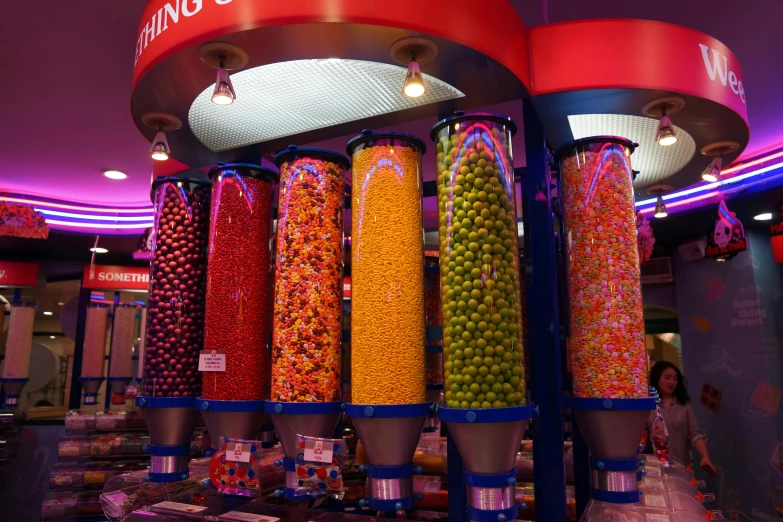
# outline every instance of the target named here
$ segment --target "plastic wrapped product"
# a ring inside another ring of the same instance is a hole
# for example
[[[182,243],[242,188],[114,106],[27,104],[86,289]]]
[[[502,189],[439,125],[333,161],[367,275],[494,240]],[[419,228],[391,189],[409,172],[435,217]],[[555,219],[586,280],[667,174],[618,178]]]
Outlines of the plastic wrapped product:
[[[52,488],[61,487],[80,486],[84,484],[83,479],[85,468],[84,464],[74,463],[56,463],[49,472],[49,483]]]
[[[90,438],[83,436],[67,436],[60,439],[58,443],[58,456],[61,458],[67,458],[87,456],[91,455],[90,448]]]
[[[226,371],[206,371],[202,373],[202,395],[204,399],[223,400],[258,400],[268,397],[268,368],[271,306],[270,268],[271,264],[270,242],[272,234],[272,203],[277,175],[274,171],[254,165],[229,164],[218,166],[210,172],[212,191],[206,296],[204,351],[225,351]]]
[[[65,419],[65,425],[66,431],[79,431],[96,429],[96,412],[72,410],[67,412]]]
[[[341,326],[343,274],[343,228],[344,172],[349,167],[347,158],[332,151],[291,146],[277,155],[275,160],[280,169],[280,191],[275,262],[275,288],[273,330],[272,400],[291,402],[330,402],[341,398]]]
[[[634,198],[630,158],[634,145],[624,138],[596,137],[576,141],[561,148],[557,153],[562,181],[563,204],[568,262],[567,268],[569,312],[571,330],[570,349],[574,396],[586,398],[636,398],[648,396],[647,361]]]
[[[501,115],[479,113],[457,114],[440,122],[432,130],[431,136],[437,143],[437,172],[444,366],[444,387],[447,406],[453,408],[498,408],[525,404],[519,259],[511,138],[517,127],[509,118]]]
[[[351,402],[358,404],[412,404],[425,402],[424,259],[421,197],[422,192],[421,156],[425,149],[424,142],[411,135],[367,131],[349,142],[348,151],[352,158],[352,222],[351,267],[352,289],[351,332]]]

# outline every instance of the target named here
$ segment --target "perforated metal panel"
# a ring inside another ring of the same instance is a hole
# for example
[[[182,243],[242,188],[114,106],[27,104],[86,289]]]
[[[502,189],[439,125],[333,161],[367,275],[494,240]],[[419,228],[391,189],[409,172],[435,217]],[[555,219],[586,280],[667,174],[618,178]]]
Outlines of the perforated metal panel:
[[[406,72],[405,68],[388,64],[353,60],[328,59],[323,60],[301,60],[271,64],[235,73],[231,77],[237,96],[236,102],[228,106],[217,106],[210,101],[214,85],[209,86],[195,100],[189,110],[189,124],[195,136],[211,151],[218,152],[348,122],[461,97],[463,93],[448,84],[425,74],[426,93],[418,98],[407,98],[401,91]]]
[[[620,136],[631,140],[640,145],[631,156],[632,168],[640,172],[634,181],[634,187],[641,188],[658,183],[681,170],[693,158],[696,149],[694,140],[688,133],[675,125],[675,130],[678,140],[675,144],[665,147],[658,145],[656,138],[658,120],[641,116],[604,114],[593,114],[589,115],[569,115],[568,119],[575,139],[597,136]]]

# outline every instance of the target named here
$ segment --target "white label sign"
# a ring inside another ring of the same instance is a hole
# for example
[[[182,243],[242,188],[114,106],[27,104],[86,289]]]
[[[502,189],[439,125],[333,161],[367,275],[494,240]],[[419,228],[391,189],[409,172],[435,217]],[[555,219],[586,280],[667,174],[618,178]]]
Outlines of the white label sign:
[[[275,522],[280,521],[280,518],[261,515],[250,513],[232,511],[224,514],[218,517],[218,520],[244,522]]]
[[[153,511],[159,510],[162,511],[185,513],[199,513],[205,511],[207,508],[203,506],[199,506],[169,501],[165,501],[152,506]]]
[[[331,463],[333,452],[333,443],[328,441],[318,440],[305,440],[304,461],[315,462],[327,462]]]
[[[228,443],[226,451],[226,460],[234,462],[238,462],[249,463],[251,454],[250,450],[251,446],[250,444],[234,443]]]
[[[664,489],[663,483],[661,479],[647,477],[644,479],[643,484],[646,488],[653,489],[660,489],[660,490]]]
[[[200,352],[198,371],[205,372],[226,372],[226,355],[225,351],[214,351],[204,351]]]

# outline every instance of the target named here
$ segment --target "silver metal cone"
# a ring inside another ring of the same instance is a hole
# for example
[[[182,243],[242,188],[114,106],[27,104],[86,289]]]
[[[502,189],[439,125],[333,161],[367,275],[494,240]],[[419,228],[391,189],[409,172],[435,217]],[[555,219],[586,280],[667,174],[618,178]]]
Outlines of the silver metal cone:
[[[327,438],[333,437],[341,412],[329,413],[300,415],[292,414],[271,414],[272,421],[276,430],[286,457],[294,460],[299,452],[299,442],[298,435],[305,435],[310,437]]]
[[[124,395],[127,384],[130,382],[130,378],[127,379],[119,380],[110,380],[109,382],[111,391],[115,394]]]
[[[587,410],[573,410],[573,413],[592,456],[608,459],[632,459],[636,457],[641,436],[650,412],[646,410],[636,411]]]
[[[352,417],[353,422],[363,446],[369,463],[375,466],[396,466],[408,464],[412,461],[417,446],[427,417],[426,416],[394,418]]]
[[[27,382],[27,380],[23,381],[14,381],[0,382],[0,384],[6,395],[20,395],[22,389]]]
[[[145,407],[141,408],[150,437],[151,444],[169,446],[189,446],[199,413],[193,406],[178,408],[153,408]]]
[[[264,415],[264,411],[232,412],[218,412],[206,410],[201,413],[210,435],[212,448],[218,450],[221,446],[220,438],[225,437],[248,440],[257,440]]]
[[[93,380],[85,381],[80,381],[84,394],[91,393],[97,393],[100,387],[103,382],[102,380]]]
[[[525,419],[506,422],[478,423],[464,423],[446,422],[447,427],[455,442],[462,458],[465,469],[471,473],[486,474],[498,474],[505,473],[514,468],[519,446],[529,421]]]

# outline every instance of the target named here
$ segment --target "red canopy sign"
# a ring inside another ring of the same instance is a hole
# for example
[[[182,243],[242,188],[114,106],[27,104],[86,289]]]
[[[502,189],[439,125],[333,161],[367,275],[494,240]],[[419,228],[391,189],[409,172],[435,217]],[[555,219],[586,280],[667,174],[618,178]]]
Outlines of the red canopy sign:
[[[149,269],[146,267],[135,267],[100,265],[90,265],[85,267],[84,273],[83,284],[85,287],[93,289],[139,291],[147,291],[149,284]]]
[[[0,287],[33,287],[37,285],[38,278],[39,264],[37,263],[16,262],[0,261]]]

